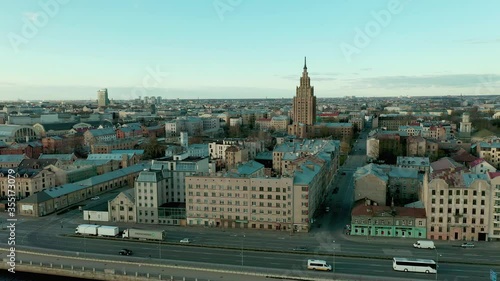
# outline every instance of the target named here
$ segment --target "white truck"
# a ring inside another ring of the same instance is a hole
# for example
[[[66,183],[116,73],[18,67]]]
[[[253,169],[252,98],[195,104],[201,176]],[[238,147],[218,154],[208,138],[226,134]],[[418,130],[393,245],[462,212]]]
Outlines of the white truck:
[[[158,241],[158,240],[162,241],[166,239],[166,235],[164,230],[151,230],[131,229],[125,229],[122,236],[124,238],[129,238],[143,240],[154,240]]]
[[[97,235],[100,236],[115,237],[117,236],[119,232],[119,228],[114,226],[99,226],[97,230]]]
[[[78,225],[78,226],[75,230],[75,234],[88,235],[97,235],[98,233],[98,228],[101,226],[97,225],[85,224],[80,224],[82,225]]]
[[[414,248],[419,248],[434,249],[436,248],[433,241],[424,240],[420,240],[413,244]]]

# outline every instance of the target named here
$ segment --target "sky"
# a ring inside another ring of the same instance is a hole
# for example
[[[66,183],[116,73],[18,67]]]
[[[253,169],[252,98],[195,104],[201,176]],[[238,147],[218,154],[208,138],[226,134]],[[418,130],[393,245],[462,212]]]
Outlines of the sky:
[[[310,78],[317,97],[371,96],[488,95],[500,94],[500,0],[455,1],[415,0],[200,0],[107,0],[30,0],[16,1],[0,0],[0,100],[56,100],[73,99],[96,100],[99,88],[108,88],[110,100],[133,99],[146,96],[161,96],[165,99],[224,98],[292,98],[299,83],[305,55]]]

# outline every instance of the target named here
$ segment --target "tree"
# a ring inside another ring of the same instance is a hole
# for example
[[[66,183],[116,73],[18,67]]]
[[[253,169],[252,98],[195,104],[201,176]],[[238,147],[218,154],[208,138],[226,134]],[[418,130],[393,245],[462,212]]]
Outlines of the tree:
[[[145,145],[143,146],[144,150],[144,159],[153,159],[162,157],[166,154],[165,153],[166,146],[162,144],[158,143],[157,139],[155,137],[151,137]]]

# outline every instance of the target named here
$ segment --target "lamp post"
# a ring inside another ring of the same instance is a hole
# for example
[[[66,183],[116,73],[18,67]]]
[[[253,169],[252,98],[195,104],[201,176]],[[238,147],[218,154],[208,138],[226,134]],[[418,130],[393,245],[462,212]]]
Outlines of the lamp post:
[[[439,256],[443,256],[439,254],[436,248],[434,248],[436,253],[436,276],[435,280],[438,280],[438,272],[439,260]]]
[[[242,267],[244,265],[244,261],[243,248],[243,238],[245,238],[245,236],[243,233],[241,240],[241,263]]]
[[[335,266],[336,268],[335,263],[335,252],[336,248],[335,247],[335,240],[333,240],[333,272],[335,275]]]
[[[161,259],[161,240],[157,240],[159,241],[159,259]]]

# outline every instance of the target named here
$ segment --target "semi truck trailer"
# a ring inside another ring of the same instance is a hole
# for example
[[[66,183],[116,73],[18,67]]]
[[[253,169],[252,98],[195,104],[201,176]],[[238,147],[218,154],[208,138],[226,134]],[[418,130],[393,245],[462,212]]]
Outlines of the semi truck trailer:
[[[119,232],[119,228],[114,226],[99,226],[97,230],[97,235],[100,236],[115,237],[117,236]]]
[[[80,224],[82,225],[78,225],[78,226],[75,230],[75,234],[90,235],[97,235],[98,233],[98,228],[101,226],[97,225],[85,224]]]
[[[137,239],[142,240],[156,240],[156,241],[160,240],[162,241],[166,239],[166,235],[164,230],[152,230],[130,229],[125,229],[123,233],[123,238]]]

